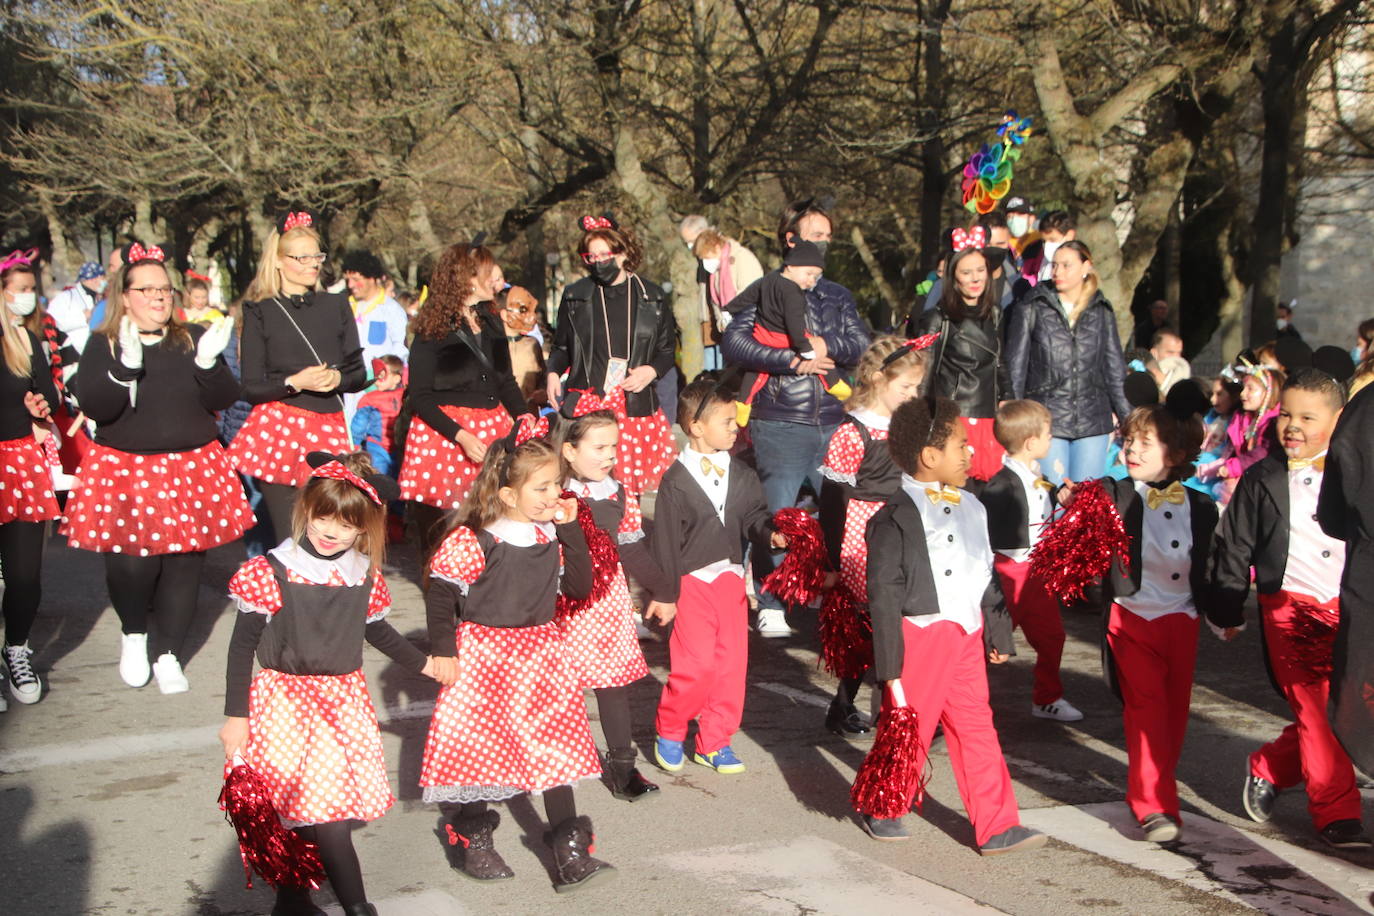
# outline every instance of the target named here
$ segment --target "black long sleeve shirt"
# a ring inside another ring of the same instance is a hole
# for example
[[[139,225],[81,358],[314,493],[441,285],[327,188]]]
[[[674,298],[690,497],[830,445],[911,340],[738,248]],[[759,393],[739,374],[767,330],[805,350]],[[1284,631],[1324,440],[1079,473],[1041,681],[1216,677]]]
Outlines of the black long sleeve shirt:
[[[342,410],[341,394],[360,391],[368,384],[355,320],[347,296],[315,291],[302,297],[278,297],[244,304],[240,356],[244,400],[255,405],[279,400],[316,413],[333,413]],[[284,381],[303,369],[322,363],[336,369],[342,374],[337,391],[326,393],[305,391],[294,392]]]
[[[57,393],[54,385],[47,358],[47,352],[34,335],[29,331],[11,326],[3,330],[4,334],[27,334],[30,347],[29,376],[13,375],[0,358],[0,441],[23,438],[31,434],[34,420],[24,402],[25,394],[32,392],[44,397],[50,408],[55,409],[59,406]]]
[[[473,335],[455,331],[440,339],[432,340],[416,338],[410,352],[408,398],[415,415],[445,438],[453,441],[460,429],[459,424],[442,411],[443,406],[487,408],[503,405],[513,418],[527,411],[526,402],[512,371],[510,353],[504,330],[493,315],[482,314],[481,334]]]

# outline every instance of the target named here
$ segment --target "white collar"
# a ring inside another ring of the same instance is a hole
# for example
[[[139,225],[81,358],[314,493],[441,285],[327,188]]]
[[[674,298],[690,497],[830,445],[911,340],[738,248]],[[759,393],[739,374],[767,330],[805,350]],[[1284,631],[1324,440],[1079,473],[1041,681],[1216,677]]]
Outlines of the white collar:
[[[485,526],[485,530],[500,540],[515,546],[528,547],[537,544],[536,530],[542,531],[551,543],[556,539],[556,531],[554,525],[548,522],[522,522],[506,517],[502,517]]]
[[[1002,459],[1003,466],[1012,469],[1015,474],[1024,481],[1031,484],[1042,477],[1038,462],[1033,462],[1031,467],[1012,457],[1008,454],[1003,454]]]
[[[569,489],[581,497],[596,500],[605,500],[613,498],[622,487],[613,476],[609,475],[601,481],[583,481],[572,478],[565,482],[565,489]]]
[[[852,411],[850,415],[868,428],[881,431],[889,431],[891,415],[883,416],[865,408]]]
[[[728,452],[720,451],[709,453],[701,453],[688,445],[683,448],[680,456],[690,469],[700,471],[700,460],[707,457],[720,471],[728,471],[730,464],[730,456]]]
[[[370,569],[370,559],[352,547],[334,558],[324,559],[315,556],[304,549],[294,539],[288,539],[269,552],[289,570],[314,583],[323,584],[330,580],[332,571],[337,571],[347,586],[357,586],[364,582]]]

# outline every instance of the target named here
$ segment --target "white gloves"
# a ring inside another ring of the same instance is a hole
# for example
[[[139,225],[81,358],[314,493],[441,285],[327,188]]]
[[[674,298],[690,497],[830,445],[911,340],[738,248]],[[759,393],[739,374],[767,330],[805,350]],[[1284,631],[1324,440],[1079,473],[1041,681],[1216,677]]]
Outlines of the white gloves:
[[[137,371],[143,369],[143,347],[138,328],[129,316],[125,315],[121,319],[118,338],[120,353],[120,362],[127,369]]]
[[[216,361],[226,348],[232,336],[234,321],[233,317],[227,317],[209,326],[208,330],[202,335],[197,345],[195,364],[204,371],[214,368]]]

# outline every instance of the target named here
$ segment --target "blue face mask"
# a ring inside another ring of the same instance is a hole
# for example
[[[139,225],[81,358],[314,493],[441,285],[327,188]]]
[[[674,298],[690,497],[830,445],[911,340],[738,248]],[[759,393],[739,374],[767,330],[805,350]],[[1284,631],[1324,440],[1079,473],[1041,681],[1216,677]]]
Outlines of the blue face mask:
[[[1349,352],[1353,362],[1357,365],[1362,361],[1362,355],[1359,347],[1352,347]]]

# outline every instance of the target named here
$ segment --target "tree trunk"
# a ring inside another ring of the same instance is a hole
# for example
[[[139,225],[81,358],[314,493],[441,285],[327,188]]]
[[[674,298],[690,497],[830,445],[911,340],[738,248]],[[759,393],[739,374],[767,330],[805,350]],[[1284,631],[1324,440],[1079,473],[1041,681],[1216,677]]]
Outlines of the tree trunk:
[[[1245,287],[1237,273],[1232,244],[1236,226],[1232,219],[1216,240],[1216,250],[1221,277],[1225,293],[1218,306],[1219,326],[1217,331],[1220,341],[1220,354],[1223,365],[1229,363],[1244,347]]]
[[[920,260],[918,271],[933,269],[941,254],[940,235],[943,225],[943,209],[949,184],[945,161],[944,124],[946,117],[946,86],[942,39],[942,29],[949,12],[951,0],[936,0],[924,12],[917,46],[919,55],[913,66],[913,95],[918,103],[917,128],[919,135],[926,138],[921,151],[921,193],[918,208],[920,216]]]
[[[407,225],[413,239],[425,255],[436,255],[445,247],[435,232],[425,198],[425,188],[423,182],[417,179],[413,179],[407,182],[408,190],[411,200],[407,216]]]
[[[1169,219],[1162,241],[1164,259],[1163,297],[1169,304],[1167,326],[1182,331],[1180,319],[1182,234],[1181,220],[1177,203],[1171,210]]]
[[[1261,106],[1263,114],[1262,154],[1251,257],[1252,296],[1248,338],[1252,346],[1274,339],[1280,292],[1282,258],[1285,250],[1286,231],[1291,221],[1289,180],[1290,176],[1291,131],[1295,105],[1296,61],[1291,60],[1296,30],[1295,13],[1289,12],[1269,40],[1266,66],[1261,79]]]
[[[900,315],[901,303],[896,292],[887,280],[877,259],[867,242],[861,228],[857,224],[852,227],[850,234],[851,240],[868,270],[886,305],[886,313],[881,321],[874,321],[875,326],[886,327],[890,320],[894,320]]]
[[[50,295],[58,289],[57,268],[61,267],[61,276],[71,279],[74,283],[82,261],[82,255],[78,247],[72,244],[68,238],[50,194],[39,190],[38,195],[39,204],[48,228],[53,256],[44,267],[43,285]]]

